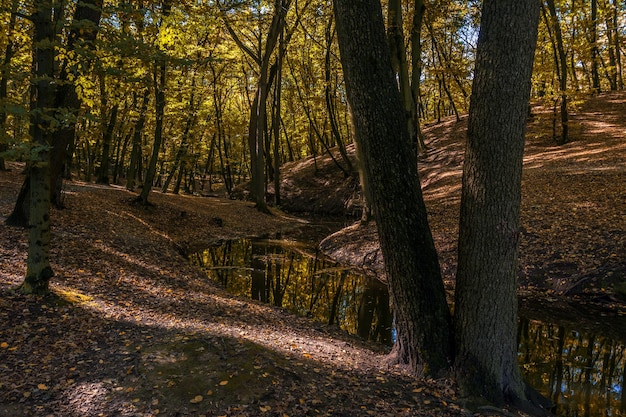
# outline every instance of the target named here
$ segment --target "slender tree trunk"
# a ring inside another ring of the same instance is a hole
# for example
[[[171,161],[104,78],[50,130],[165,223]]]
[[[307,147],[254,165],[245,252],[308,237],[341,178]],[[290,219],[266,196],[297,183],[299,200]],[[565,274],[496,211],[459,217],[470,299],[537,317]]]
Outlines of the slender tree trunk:
[[[608,77],[609,82],[611,91],[616,91],[618,87],[617,74],[617,67],[616,56],[614,46],[615,44],[613,39],[616,28],[613,27],[612,12],[610,3],[607,0],[604,13],[605,15],[606,30],[607,42],[607,49],[609,57],[609,68],[607,69]]]
[[[187,153],[189,145],[188,143],[190,132],[195,120],[195,111],[196,113],[193,90],[195,87],[195,78],[192,81],[192,92],[189,99],[188,116],[183,133],[180,146],[176,154],[174,163],[166,179],[161,191],[166,194],[172,179],[176,172],[180,168],[180,172],[182,173],[181,161]]]
[[[11,35],[15,27],[17,13],[16,13],[19,2],[18,0],[13,0],[11,7],[9,21],[6,31],[7,37],[6,43],[7,42],[3,59],[0,65],[0,102],[4,102],[8,97],[8,82],[11,77],[10,70],[10,65],[15,53],[14,36]],[[3,140],[6,136],[6,126],[7,114],[4,106],[0,106],[0,171],[6,170],[5,162],[2,153],[8,150],[8,144]]]
[[[418,177],[416,155],[411,149],[402,102],[391,65],[389,49],[386,42],[382,12],[379,0],[335,0],[335,11],[338,38],[348,99],[351,107],[356,141],[361,148],[372,191],[372,205],[376,213],[378,234],[386,268],[395,315],[397,338],[391,358],[396,363],[406,364],[413,372],[433,375],[448,368],[452,353],[451,321],[436,252],[428,223]]]
[[[134,128],[129,166],[126,185],[126,189],[133,192],[135,188],[135,182],[137,179],[140,169],[142,155],[141,148],[142,136],[146,118],[147,108],[149,100],[149,89],[146,88],[144,92],[138,119],[135,124]]]
[[[31,122],[30,126],[33,142],[33,148],[31,154],[29,178],[30,184],[30,201],[27,270],[25,279],[21,286],[21,291],[27,294],[44,294],[48,292],[49,280],[54,276],[49,260],[50,236],[50,160],[48,135],[47,130],[51,128],[51,111],[53,111],[55,90],[53,81],[54,65],[54,50],[53,46],[54,34],[52,20],[53,12],[50,3],[45,1],[35,1],[32,19],[34,28],[33,41],[33,75],[35,79],[32,86]]]
[[[561,96],[560,103],[561,127],[561,137],[557,140],[557,144],[562,145],[569,141],[569,121],[568,106],[567,83],[567,60],[562,35],[561,27],[556,10],[554,0],[546,0],[550,16],[550,25],[553,36],[553,46],[555,49],[555,63],[557,70],[557,76],[559,83],[559,91]]]
[[[285,51],[284,38],[284,26],[279,36],[278,53],[276,64],[276,81],[274,89],[273,124],[272,122],[274,137],[273,146],[274,168],[275,166],[274,179],[274,204],[279,207],[281,203],[280,192],[280,136],[281,126],[280,122],[281,118],[281,101],[282,77],[283,55]]]
[[[165,94],[167,65],[165,54],[161,51],[160,56],[155,64],[154,75],[155,101],[155,114],[156,119],[155,123],[154,140],[151,157],[147,169],[141,192],[138,198],[142,205],[149,205],[148,199],[153,183],[155,177],[158,158],[163,138],[163,125],[164,113],[166,102]],[[165,18],[169,15],[171,5],[169,1],[163,1],[162,17]]]
[[[401,0],[391,0],[388,5],[387,32],[388,41],[391,53],[391,62],[397,77],[399,90],[402,98],[407,124],[407,128],[411,142],[416,154],[424,150],[421,145],[423,145],[423,140],[420,140],[419,120],[417,118],[417,105],[415,91],[411,85],[411,81],[415,81],[410,78],[404,36],[404,21],[402,11],[402,4]],[[417,61],[418,68],[413,68],[413,71],[420,71],[421,62],[421,58],[412,60],[413,65]],[[416,5],[416,13],[422,12],[422,7]],[[421,17],[418,16],[415,24],[421,25]],[[418,35],[412,37],[412,41],[420,41]],[[421,48],[420,51],[414,51],[421,54]]]
[[[269,86],[269,79],[270,61],[273,52],[278,42],[278,38],[286,23],[285,18],[292,0],[275,0],[273,17],[268,31],[264,48],[260,49],[258,54],[246,47],[225,19],[226,27],[236,44],[259,65],[259,73],[256,92],[251,108],[248,139],[248,147],[250,152],[251,172],[250,195],[258,210],[266,213],[270,213],[265,199],[265,162],[264,141],[266,133],[267,111],[267,101]]]
[[[622,73],[621,50],[621,33],[618,26],[619,4],[618,0],[613,0],[611,7],[612,20],[613,36],[613,46],[615,53],[617,80],[618,87],[620,90],[624,89],[623,75]]]
[[[499,405],[507,403],[536,414],[543,413],[540,403],[540,397],[524,384],[517,360],[517,267],[522,163],[526,117],[530,94],[531,78],[540,7],[539,0],[484,0],[469,115],[468,137],[464,163],[455,301],[456,370],[458,382],[466,395],[483,398]]]
[[[601,92],[600,80],[599,73],[599,59],[600,59],[598,46],[597,41],[597,26],[598,22],[597,13],[597,0],[591,0],[591,20],[590,35],[591,57],[592,91],[597,94]]]
[[[119,104],[115,103],[112,107],[108,122],[105,126],[103,137],[103,142],[101,162],[96,183],[109,185],[110,154],[111,144],[119,110]],[[101,108],[102,122],[104,123],[106,116],[107,101],[106,97],[105,78],[103,74],[100,81],[101,83],[101,101],[102,99]]]
[[[411,118],[413,119],[415,127],[417,131],[417,151],[423,153],[427,152],[427,147],[424,141],[423,135],[421,131],[419,120],[419,105],[421,98],[421,92],[422,56],[421,39],[423,18],[426,8],[423,0],[415,0],[414,7],[414,12],[411,29],[411,88],[414,106],[411,110]]]
[[[331,128],[332,135],[338,147],[341,156],[346,168],[343,172],[351,175],[354,171],[351,160],[349,158],[342,138],[337,120],[337,116],[335,112],[335,108],[334,95],[337,89],[332,87],[331,79],[332,73],[331,62],[332,52],[331,54],[335,31],[333,28],[334,19],[331,17],[325,31],[326,44],[325,59],[325,95],[326,107]]]

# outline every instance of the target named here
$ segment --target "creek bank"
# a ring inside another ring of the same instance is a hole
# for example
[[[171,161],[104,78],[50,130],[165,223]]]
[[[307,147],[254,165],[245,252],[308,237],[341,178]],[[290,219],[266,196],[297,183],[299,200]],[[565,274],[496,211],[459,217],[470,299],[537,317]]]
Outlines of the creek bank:
[[[626,299],[626,171],[623,162],[626,158],[626,142],[622,139],[626,127],[626,93],[620,92],[589,98],[572,116],[571,142],[562,146],[555,146],[551,136],[552,113],[549,108],[536,104],[528,123],[523,175],[519,275],[520,296],[549,299],[560,298],[572,305],[593,304],[620,312]],[[384,269],[374,221],[363,225],[355,220],[356,208],[362,206],[360,193],[354,189],[358,182],[340,192],[343,175],[331,158],[326,156],[290,164],[283,173],[281,197],[284,207],[313,207],[322,214],[326,205],[334,207],[329,211],[336,215],[338,207],[344,207],[342,214],[355,223],[325,238],[319,246],[329,257],[384,280]],[[450,292],[454,289],[462,167],[467,117],[462,117],[460,123],[450,118],[423,128],[429,152],[418,162],[424,197],[446,288]],[[355,159],[353,147],[348,147],[351,158]],[[330,196],[342,196],[329,203]]]

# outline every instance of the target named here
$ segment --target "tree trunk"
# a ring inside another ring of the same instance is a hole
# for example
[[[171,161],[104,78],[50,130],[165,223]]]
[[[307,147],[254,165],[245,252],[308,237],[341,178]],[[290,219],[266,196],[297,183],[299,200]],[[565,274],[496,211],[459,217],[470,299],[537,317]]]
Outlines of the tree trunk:
[[[601,92],[599,72],[599,50],[597,42],[597,26],[598,22],[597,13],[597,0],[591,0],[591,14],[590,33],[591,61],[592,87],[593,92],[597,94]]]
[[[32,98],[30,118],[30,126],[33,142],[31,153],[29,178],[30,184],[30,201],[27,270],[25,279],[21,286],[20,290],[27,294],[44,294],[48,292],[49,281],[53,274],[49,261],[50,237],[50,163],[49,144],[47,130],[51,128],[51,111],[53,111],[55,90],[53,81],[54,63],[54,52],[53,45],[54,33],[52,21],[53,12],[50,3],[43,1],[35,1],[32,18],[34,30],[33,37],[33,63],[35,80],[32,85]]]
[[[611,7],[612,11],[612,19],[613,39],[613,47],[615,51],[616,70],[617,76],[617,83],[620,90],[624,89],[621,58],[621,34],[619,29],[618,31],[618,17],[619,13],[618,11],[619,7],[618,0],[613,0]]]
[[[180,172],[182,177],[183,168],[181,166],[183,157],[187,154],[189,145],[188,142],[191,129],[195,121],[196,110],[195,106],[193,88],[195,88],[195,78],[192,81],[192,92],[190,96],[188,112],[189,115],[186,121],[182,137],[180,146],[176,154],[174,163],[169,172],[161,191],[166,194],[173,177],[180,166]]]
[[[5,102],[8,97],[8,81],[11,76],[10,69],[10,65],[15,53],[14,37],[9,35],[6,41],[7,42],[2,63],[0,66],[0,102]],[[6,137],[6,125],[7,115],[5,106],[0,106],[0,171],[6,170],[5,162],[2,153],[8,150],[8,144],[4,141]],[[9,21],[8,25],[5,30],[7,34],[11,34],[15,27],[17,13],[15,13],[19,4],[18,0],[13,0],[11,7]]]
[[[423,144],[419,137],[420,132],[419,127],[419,122],[417,118],[417,108],[415,92],[412,87],[409,75],[408,60],[407,62],[403,25],[402,4],[401,0],[390,0],[388,8],[388,23],[387,36],[391,54],[391,62],[397,77],[399,90],[402,98],[405,114],[407,128],[412,145],[416,154],[424,150],[419,144]],[[423,9],[416,4],[416,12],[420,12]],[[412,41],[419,39],[415,36]],[[419,17],[416,19],[419,20],[421,26],[421,21]],[[416,65],[420,66],[419,61]],[[412,71],[416,71],[415,67]]]
[[[271,56],[278,42],[278,38],[286,23],[285,18],[292,0],[275,0],[272,21],[268,31],[264,48],[259,48],[258,55],[246,46],[236,34],[225,17],[226,27],[236,44],[259,65],[259,73],[256,92],[251,108],[248,137],[248,145],[250,153],[251,171],[250,194],[251,198],[256,204],[256,208],[261,212],[269,213],[265,198],[265,163],[264,140],[266,132],[267,112],[267,101],[269,86],[269,73]]]
[[[157,166],[159,152],[160,152],[163,134],[163,127],[164,111],[166,103],[165,95],[167,63],[165,53],[160,51],[154,70],[155,106],[155,123],[154,140],[151,157],[147,168],[145,177],[140,195],[137,200],[144,206],[149,204],[148,200],[149,194],[152,188]],[[170,1],[163,1],[162,18],[166,18],[169,14],[171,6]]]
[[[391,360],[408,365],[412,372],[431,375],[448,368],[452,354],[451,319],[447,303],[436,252],[428,223],[417,171],[417,158],[411,149],[402,102],[395,79],[386,42],[381,6],[379,0],[335,0],[335,7],[338,38],[348,99],[351,107],[356,141],[364,157],[364,167],[371,185],[372,205],[376,214],[378,232],[394,307],[397,338]]]
[[[555,6],[554,0],[547,0],[548,9],[550,14],[550,25],[553,36],[551,36],[553,45],[555,49],[555,64],[557,72],[557,76],[559,83],[559,91],[561,96],[560,103],[561,129],[561,133],[560,137],[557,141],[557,145],[563,145],[569,141],[569,123],[567,85],[567,60],[563,41],[561,28]]]
[[[419,106],[421,95],[422,53],[421,43],[422,23],[426,8],[423,0],[415,0],[411,32],[411,86],[413,101],[415,107],[411,109],[411,117],[415,122],[415,126],[417,130],[418,152],[427,153],[427,147],[424,141],[419,122]]]
[[[129,166],[126,185],[126,189],[130,191],[134,191],[136,178],[137,179],[142,156],[141,153],[141,141],[146,118],[147,108],[149,100],[149,89],[146,88],[144,92],[143,98],[139,114],[139,117],[135,124],[134,128]]]
[[[109,183],[110,153],[111,143],[119,109],[119,104],[116,103],[111,110],[111,113],[103,135],[103,142],[101,162],[96,183],[108,185]],[[107,101],[105,97],[104,76],[101,77],[102,89],[102,121],[104,122],[106,114]]]
[[[532,412],[543,412],[536,403],[539,398],[524,383],[517,361],[516,327],[517,323],[517,270],[522,161],[526,118],[530,93],[533,58],[536,43],[540,4],[538,0],[484,0],[481,25],[478,43],[469,118],[468,137],[464,163],[458,253],[458,268],[455,298],[456,369],[458,382],[465,393],[471,397],[480,397],[499,405],[507,403]]]

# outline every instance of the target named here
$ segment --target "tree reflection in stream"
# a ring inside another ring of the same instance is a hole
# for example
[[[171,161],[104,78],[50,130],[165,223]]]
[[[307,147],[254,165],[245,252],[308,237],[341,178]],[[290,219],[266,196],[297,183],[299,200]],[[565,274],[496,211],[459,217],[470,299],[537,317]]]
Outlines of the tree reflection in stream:
[[[366,277],[322,256],[314,246],[282,240],[256,239],[243,239],[235,241],[227,241],[191,256],[192,262],[204,269],[210,278],[216,281],[232,293],[262,301],[340,328],[366,339],[378,341],[390,346],[392,342],[392,316],[386,286],[377,280]],[[624,344],[606,337],[584,334],[553,324],[521,318],[518,326],[519,360],[527,381],[555,403],[557,415],[571,417],[601,417],[626,416],[626,399],[622,389],[626,370]]]
[[[205,270],[210,278],[214,279],[231,293],[256,299],[332,325],[337,325],[342,329],[370,340],[391,344],[391,313],[386,286],[377,280],[363,276],[326,258],[314,248],[306,245],[284,241],[265,239],[243,239],[235,241],[228,241],[191,256],[192,262]]]
[[[518,328],[519,346],[519,357],[523,371],[528,382],[557,404],[556,411],[559,416],[593,417],[626,415],[626,401],[623,390],[624,373],[626,369],[625,364],[624,345],[606,337],[590,335],[568,330],[561,326],[522,319]]]

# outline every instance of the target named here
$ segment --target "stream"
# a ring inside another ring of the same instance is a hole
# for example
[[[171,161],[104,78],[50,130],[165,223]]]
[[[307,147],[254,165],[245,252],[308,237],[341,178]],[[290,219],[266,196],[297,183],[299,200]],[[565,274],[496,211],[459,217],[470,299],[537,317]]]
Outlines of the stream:
[[[386,286],[377,280],[363,275],[352,269],[338,264],[322,255],[314,242],[256,238],[227,241],[191,255],[191,262],[205,270],[209,278],[217,282],[231,293],[259,300],[330,325],[335,325],[350,333],[391,346],[393,339],[392,315]],[[616,332],[606,330],[606,326],[591,331],[595,317],[590,317],[591,326],[574,326],[550,321],[549,314],[542,315],[541,319],[525,317],[522,309],[518,328],[519,360],[522,371],[527,381],[556,404],[555,412],[560,416],[575,417],[609,417],[626,415],[626,398],[622,389],[626,371],[625,334],[620,338],[615,337]]]

